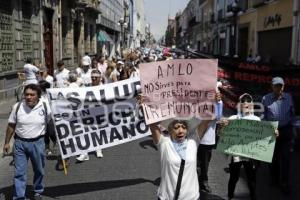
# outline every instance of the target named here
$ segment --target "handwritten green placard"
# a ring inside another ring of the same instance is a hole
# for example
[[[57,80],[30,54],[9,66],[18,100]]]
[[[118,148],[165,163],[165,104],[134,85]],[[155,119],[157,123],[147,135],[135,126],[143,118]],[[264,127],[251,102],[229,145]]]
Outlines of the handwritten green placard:
[[[268,162],[272,162],[272,160],[276,138],[274,133],[278,126],[278,122],[257,121],[251,120],[230,120],[229,125],[225,127],[222,131],[217,147],[217,149],[225,153],[249,158],[262,161]]]

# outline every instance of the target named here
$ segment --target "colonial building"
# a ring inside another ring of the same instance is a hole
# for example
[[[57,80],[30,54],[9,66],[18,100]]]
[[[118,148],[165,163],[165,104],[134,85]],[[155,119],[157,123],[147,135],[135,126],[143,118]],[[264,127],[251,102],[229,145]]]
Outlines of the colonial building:
[[[41,20],[41,1],[33,0],[13,0],[9,1],[5,0],[1,0],[0,3],[0,53],[0,59],[1,63],[0,68],[0,98],[12,96],[14,92],[13,88],[17,85],[16,80],[18,71],[22,70],[25,57],[32,57],[35,62],[40,62],[43,55],[42,44],[43,38],[41,33],[44,32]]]
[[[30,56],[36,64],[41,63],[48,68],[49,73],[52,74],[58,60],[63,59],[68,67],[75,67],[80,65],[81,57],[86,53],[92,56],[96,54],[96,19],[100,13],[98,9],[99,0],[9,0],[0,0],[0,49],[1,47],[0,56],[1,63],[0,70],[0,98],[13,96],[14,88],[22,82],[17,82],[17,72],[22,72],[25,58]]]
[[[110,56],[114,56],[117,50],[120,54],[121,48],[125,47],[124,39],[125,31],[126,27],[127,29],[128,22],[126,21],[125,14],[124,0],[102,0],[99,6],[101,13],[97,21],[97,31],[98,53],[104,55]]]
[[[273,1],[256,0],[252,1],[247,1],[246,8],[244,8],[239,5],[243,12],[238,16],[238,53],[240,58],[246,58],[247,54],[257,54],[261,56],[263,62],[277,64],[286,64],[293,60],[292,51],[293,47],[292,43],[293,29],[297,27],[293,23],[293,0],[279,0]]]
[[[145,43],[145,25],[146,25],[144,9],[144,1],[138,0],[134,0],[133,19],[133,38],[134,44],[133,48],[135,48],[143,46]]]
[[[176,23],[175,19],[168,19],[168,23],[166,32],[165,37],[165,44],[166,46],[171,47],[174,45],[175,45],[176,33],[177,32],[176,27]]]
[[[58,14],[58,25],[61,29],[61,39],[59,36],[56,41],[61,45],[61,49],[62,49],[60,57],[64,60],[66,64],[74,67],[81,64],[81,59],[86,53],[93,57],[97,53],[96,34],[96,20],[100,12],[98,9],[99,0],[80,0],[74,1],[68,0],[66,1],[60,1],[60,12],[62,12]],[[54,33],[54,37],[56,36]]]

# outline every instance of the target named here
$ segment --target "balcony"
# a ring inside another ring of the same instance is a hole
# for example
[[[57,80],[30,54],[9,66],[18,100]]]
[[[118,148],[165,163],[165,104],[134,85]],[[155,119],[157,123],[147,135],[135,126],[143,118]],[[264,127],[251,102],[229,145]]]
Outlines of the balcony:
[[[100,1],[98,0],[77,0],[76,3],[76,7],[79,8],[85,9],[89,12],[91,12],[97,14],[101,13],[99,9],[98,8]]]
[[[257,8],[265,5],[273,1],[274,0],[253,0],[252,4],[253,6],[253,8]]]

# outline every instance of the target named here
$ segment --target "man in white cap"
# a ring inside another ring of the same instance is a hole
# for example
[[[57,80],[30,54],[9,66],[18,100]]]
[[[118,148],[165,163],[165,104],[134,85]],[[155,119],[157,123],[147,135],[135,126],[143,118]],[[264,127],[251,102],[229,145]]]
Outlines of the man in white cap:
[[[276,141],[272,163],[270,166],[271,178],[272,176],[271,184],[274,185],[279,183],[281,187],[283,193],[287,194],[290,192],[289,187],[290,160],[291,156],[291,152],[293,148],[294,140],[292,121],[294,117],[294,106],[292,98],[290,94],[284,92],[284,80],[280,77],[276,77],[272,79],[272,92],[264,96],[262,100],[262,104],[264,105],[264,120],[271,121],[277,121],[279,122],[278,126],[279,136]]]
[[[90,86],[92,81],[91,80],[91,60],[88,56],[84,56],[82,59],[81,67],[78,67],[76,70],[77,73],[79,78],[79,85],[88,86]]]
[[[124,62],[120,60],[117,62],[116,69],[114,70],[114,74],[115,73],[118,80],[120,80],[120,75],[124,67]]]

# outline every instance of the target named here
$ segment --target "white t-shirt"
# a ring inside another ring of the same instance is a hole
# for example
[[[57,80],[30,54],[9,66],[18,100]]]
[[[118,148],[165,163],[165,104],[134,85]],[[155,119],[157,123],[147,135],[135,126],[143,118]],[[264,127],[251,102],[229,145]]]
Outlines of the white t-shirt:
[[[107,63],[105,62],[102,64],[98,63],[98,69],[101,73],[103,76],[105,74],[107,67]]]
[[[91,83],[91,74],[92,70],[90,69],[89,68],[87,72],[83,72],[85,71],[81,68],[77,68],[76,71],[78,75],[78,77],[82,79],[82,84],[85,86],[89,86]]]
[[[68,87],[69,88],[79,88],[80,87],[77,82],[73,82],[69,84]]]
[[[215,104],[215,111],[216,117],[217,119],[212,122],[203,136],[201,140],[200,144],[207,145],[215,145],[216,133],[216,128],[217,120],[221,118],[222,116],[223,107],[223,103],[224,102],[220,101]]]
[[[38,83],[37,79],[36,74],[37,73],[39,72],[39,68],[38,68],[35,66],[31,64],[28,63],[24,65],[24,70],[26,81],[25,83],[26,85],[31,84],[36,84]]]
[[[233,115],[228,118],[228,120],[244,119],[249,120],[261,121],[261,119],[253,114],[248,115],[244,116],[243,116],[239,114],[237,115]],[[239,156],[232,156],[233,158],[233,162],[247,161],[250,159],[246,158]],[[229,156],[230,161],[231,160],[231,156]]]
[[[165,135],[161,134],[160,139],[157,145],[159,149],[160,154],[161,166],[161,181],[160,185],[158,189],[158,197],[162,200],[173,200],[174,198],[179,171],[181,163],[181,158],[177,152],[175,148],[169,135]],[[193,134],[187,137],[186,157],[185,164],[180,191],[179,200],[196,200],[200,197],[199,191],[199,187],[197,171],[197,151],[200,140],[198,134]]]
[[[61,88],[67,87],[68,86],[69,72],[71,72],[67,69],[65,67],[62,71],[56,70],[55,69],[54,76],[56,80],[56,87]]]
[[[54,79],[51,75],[47,75],[46,79],[45,77],[45,82],[46,80],[49,84],[50,82],[50,88],[53,88],[54,80]]]
[[[212,122],[211,124],[203,136],[201,140],[200,144],[207,145],[213,145],[215,144],[216,132],[215,134],[216,128],[216,121]]]
[[[45,134],[46,127],[45,122],[45,111],[44,106],[41,100],[40,100],[37,105],[33,108],[28,107],[24,101],[21,104],[17,113],[17,119],[16,116],[16,110],[18,103],[15,104],[9,117],[8,122],[16,124],[15,131],[15,135],[16,133],[19,137],[28,139],[37,137]],[[48,104],[46,104],[47,108],[47,120],[49,121],[51,118],[51,112],[50,108]]]

